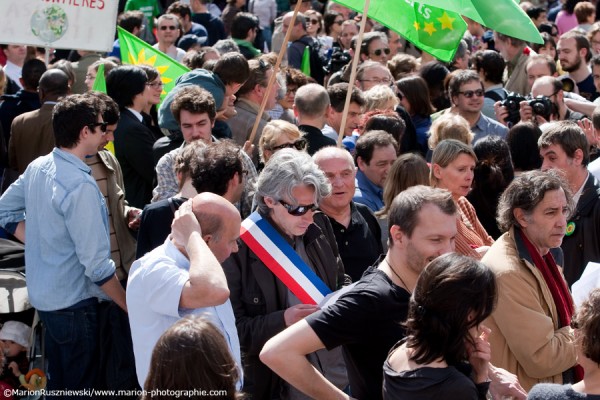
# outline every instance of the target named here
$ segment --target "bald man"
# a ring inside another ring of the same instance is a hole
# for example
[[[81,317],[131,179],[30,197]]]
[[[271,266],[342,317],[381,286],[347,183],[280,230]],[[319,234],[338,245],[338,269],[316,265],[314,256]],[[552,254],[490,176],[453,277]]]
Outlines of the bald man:
[[[172,325],[187,314],[202,314],[208,317],[223,334],[237,363],[241,366],[240,350],[234,315],[229,298],[229,291],[221,263],[233,252],[237,252],[237,241],[240,231],[241,219],[238,211],[230,202],[216,194],[205,192],[184,203],[176,213],[171,232],[165,243],[132,264],[127,287],[127,301],[138,380],[142,388],[149,370],[152,351],[160,336]]]

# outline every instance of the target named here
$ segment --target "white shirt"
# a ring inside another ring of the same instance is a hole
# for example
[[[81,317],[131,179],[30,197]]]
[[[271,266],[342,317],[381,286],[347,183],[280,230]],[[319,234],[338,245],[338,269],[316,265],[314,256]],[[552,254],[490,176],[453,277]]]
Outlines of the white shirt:
[[[193,314],[205,316],[222,332],[230,350],[239,368],[240,376],[237,386],[241,390],[242,382],[242,367],[239,340],[235,323],[235,316],[229,299],[223,304],[218,306],[195,309],[185,309],[179,308],[180,297],[185,284],[189,279],[189,260],[176,248],[168,237],[165,243],[132,264],[128,280],[126,296],[138,381],[143,388],[149,370],[152,353],[155,345],[162,334],[176,322],[186,315]]]
[[[182,61],[186,53],[185,51],[179,48],[174,45],[171,45],[167,50],[166,54],[177,61],[180,62]],[[158,42],[156,44],[152,46],[154,48],[160,51]]]
[[[588,167],[589,172],[593,174],[598,181],[600,181],[600,158],[597,159],[589,164]]]
[[[20,67],[13,63],[7,60],[4,69],[5,74],[10,78],[22,89],[23,89],[23,87],[20,81],[20,79],[22,75],[22,67]]]

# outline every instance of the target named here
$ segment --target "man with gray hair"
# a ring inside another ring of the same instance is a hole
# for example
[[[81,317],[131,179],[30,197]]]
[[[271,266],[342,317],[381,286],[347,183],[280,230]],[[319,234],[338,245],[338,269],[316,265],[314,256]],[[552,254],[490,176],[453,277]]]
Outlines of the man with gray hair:
[[[259,354],[265,342],[278,333],[316,311],[320,300],[299,289],[310,289],[299,281],[286,279],[280,272],[301,265],[302,269],[294,270],[306,277],[310,276],[325,291],[334,291],[340,288],[344,282],[344,269],[338,253],[334,235],[328,219],[321,213],[316,211],[323,199],[331,193],[331,187],[324,174],[306,153],[290,149],[282,149],[272,156],[259,177],[256,195],[258,210],[244,221],[239,252],[231,256],[224,264],[242,350],[244,354],[244,391],[256,399],[299,398],[296,390],[281,379],[259,360]],[[340,390],[348,385],[341,349],[337,348],[329,351],[323,350],[308,355],[308,359],[312,366],[325,375]],[[268,254],[278,254],[277,261]]]
[[[570,188],[557,171],[530,171],[518,177],[510,184],[501,197],[497,212],[497,223],[504,233],[491,247],[481,261],[494,271],[497,277],[498,295],[497,308],[484,323],[492,330],[489,339],[491,347],[492,363],[516,375],[526,391],[539,382],[568,383],[582,379],[574,374],[577,354],[573,331],[569,326],[574,307],[571,295],[559,267],[563,265],[563,254],[560,248],[567,226],[567,219],[574,206]]]
[[[538,146],[542,160],[542,170],[556,169],[563,173],[570,186],[570,190],[574,194],[575,212],[569,219],[566,230],[566,235],[561,246],[565,256],[564,273],[567,283],[571,285],[578,280],[589,262],[600,262],[600,185],[593,175],[588,171],[587,166],[589,162],[589,144],[584,132],[575,122],[565,121],[560,121],[546,124],[538,141]]]
[[[298,88],[294,101],[294,114],[298,122],[298,128],[304,133],[303,137],[307,140],[307,151],[309,155],[312,155],[320,149],[327,146],[336,146],[336,141],[324,135],[322,130],[325,126],[331,108],[330,103],[330,99],[326,89],[322,86],[317,84],[308,84]]]
[[[495,47],[506,61],[505,80],[505,89],[510,92],[515,92],[525,96],[528,92],[528,88],[527,75],[525,67],[529,57],[536,54],[531,48],[527,46],[527,42],[520,39],[515,38],[496,32],[494,33]]]

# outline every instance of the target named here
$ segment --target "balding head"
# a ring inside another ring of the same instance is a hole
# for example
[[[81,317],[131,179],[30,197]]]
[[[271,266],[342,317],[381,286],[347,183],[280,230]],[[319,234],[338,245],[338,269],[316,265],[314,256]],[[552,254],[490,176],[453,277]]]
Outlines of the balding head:
[[[353,158],[351,154],[346,149],[333,146],[330,146],[322,148],[313,155],[313,160],[322,170],[321,166],[325,163],[330,160],[345,160],[351,168],[354,168],[355,163]]]
[[[39,83],[39,93],[42,101],[53,101],[62,96],[68,95],[70,91],[69,84],[69,76],[62,70],[53,68],[48,70],[42,74]]]
[[[192,210],[200,225],[203,238],[219,262],[225,261],[232,252],[237,252],[237,241],[240,232],[241,220],[239,212],[229,201],[222,197],[213,193],[205,192],[195,196],[192,201]]]
[[[297,90],[294,102],[294,108],[298,113],[300,118],[304,117],[313,118],[325,116],[329,109],[330,103],[329,95],[324,87],[317,84],[311,83],[301,87]]]

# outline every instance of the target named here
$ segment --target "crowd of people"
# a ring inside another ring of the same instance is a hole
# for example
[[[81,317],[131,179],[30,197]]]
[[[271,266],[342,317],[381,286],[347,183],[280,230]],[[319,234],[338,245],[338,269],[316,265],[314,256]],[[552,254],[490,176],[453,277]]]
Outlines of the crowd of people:
[[[203,389],[222,399],[428,399],[433,397],[471,399],[567,399],[600,397],[600,288],[591,291],[577,308],[571,291],[590,262],[600,262],[600,25],[596,2],[530,0],[519,5],[539,30],[544,43],[527,43],[464,18],[468,28],[450,63],[437,60],[390,29],[332,1],[308,0],[121,0],[117,25],[189,68],[166,93],[166,79],[156,65],[130,65],[122,59],[119,39],[106,54],[77,49],[51,52],[16,44],[0,45],[0,165],[2,172],[0,223],[5,237],[25,243],[27,294],[43,325],[48,390],[110,389],[127,391],[127,397],[162,398]],[[0,331],[0,386],[17,389],[27,375],[26,349],[32,345],[30,324],[8,320]],[[99,74],[105,74],[106,93],[92,90]],[[349,82],[354,58],[359,58],[355,82]],[[365,35],[358,37],[360,23],[365,23]]]

